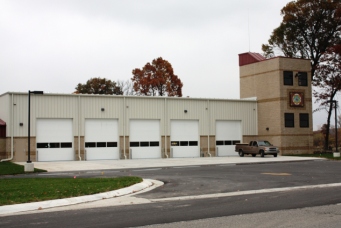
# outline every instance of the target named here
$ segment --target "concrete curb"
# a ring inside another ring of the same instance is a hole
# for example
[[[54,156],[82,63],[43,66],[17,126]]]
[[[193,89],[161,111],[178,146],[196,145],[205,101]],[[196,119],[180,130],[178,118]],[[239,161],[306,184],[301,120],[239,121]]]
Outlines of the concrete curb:
[[[150,179],[143,179],[143,182],[133,185],[129,187],[113,191],[102,193],[92,195],[88,195],[76,197],[61,199],[51,200],[38,202],[26,203],[22,204],[10,205],[0,206],[0,215],[2,215],[20,212],[28,211],[39,210],[56,207],[73,205],[76,204],[84,203],[117,197],[124,196],[129,194],[133,194],[151,187],[153,186],[155,181]]]

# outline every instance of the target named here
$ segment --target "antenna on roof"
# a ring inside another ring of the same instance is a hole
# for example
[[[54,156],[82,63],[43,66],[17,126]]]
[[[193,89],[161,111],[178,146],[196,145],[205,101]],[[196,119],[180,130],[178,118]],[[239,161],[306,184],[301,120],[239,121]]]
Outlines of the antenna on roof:
[[[250,27],[249,14],[249,7],[248,10],[248,37],[249,51],[250,53]]]

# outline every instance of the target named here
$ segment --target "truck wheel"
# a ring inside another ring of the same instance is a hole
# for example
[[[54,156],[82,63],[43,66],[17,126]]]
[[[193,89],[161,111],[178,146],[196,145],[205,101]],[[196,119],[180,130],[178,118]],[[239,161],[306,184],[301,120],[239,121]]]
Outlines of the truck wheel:
[[[277,157],[277,153],[273,155],[275,156],[273,157]]]
[[[256,154],[252,154],[252,157],[256,157]]]
[[[239,155],[240,157],[244,157],[244,153],[243,150],[239,150]]]
[[[264,150],[260,151],[261,157],[264,157],[264,151],[262,151]]]

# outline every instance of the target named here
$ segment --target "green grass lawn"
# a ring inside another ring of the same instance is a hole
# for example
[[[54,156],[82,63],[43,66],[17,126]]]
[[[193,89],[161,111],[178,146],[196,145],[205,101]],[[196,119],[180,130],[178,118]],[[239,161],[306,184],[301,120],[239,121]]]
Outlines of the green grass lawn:
[[[286,156],[293,156],[308,157],[313,157],[324,158],[332,160],[341,160],[341,157],[333,157],[333,153],[323,153],[319,154],[303,154],[289,155]]]
[[[33,202],[56,199],[80,196],[93,194],[115,190],[133,185],[134,184],[142,182],[142,178],[138,177],[133,177],[104,178],[27,178],[6,178],[0,179],[0,206],[13,204]]]
[[[23,174],[25,173],[24,168],[24,166],[20,165],[11,162],[5,161],[7,162],[0,162],[0,175],[8,175]],[[34,172],[47,172],[46,170],[36,169],[35,167]]]

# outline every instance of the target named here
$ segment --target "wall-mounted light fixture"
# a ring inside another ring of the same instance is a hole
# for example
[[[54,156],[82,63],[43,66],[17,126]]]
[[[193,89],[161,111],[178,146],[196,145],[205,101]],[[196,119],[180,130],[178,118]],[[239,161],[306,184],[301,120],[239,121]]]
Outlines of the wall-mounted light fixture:
[[[187,113],[187,110],[184,110],[184,113]]]
[[[23,123],[19,123],[19,126],[23,126]]]
[[[269,131],[269,127],[267,127],[266,130]]]
[[[101,111],[105,111],[105,108],[101,108]]]

